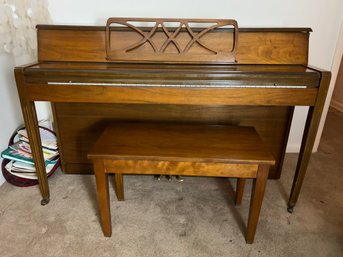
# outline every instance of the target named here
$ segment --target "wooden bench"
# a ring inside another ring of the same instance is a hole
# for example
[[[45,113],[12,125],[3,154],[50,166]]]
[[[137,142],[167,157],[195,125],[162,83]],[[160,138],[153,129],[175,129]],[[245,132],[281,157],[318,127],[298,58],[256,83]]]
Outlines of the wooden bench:
[[[123,174],[160,174],[194,176],[233,177],[238,179],[236,194],[236,205],[241,203],[245,178],[253,178],[253,184],[246,237],[247,244],[253,242],[258,221],[270,165],[274,164],[275,160],[266,148],[253,127],[246,127],[215,125],[193,125],[150,123],[117,123],[107,127],[88,154],[88,158],[93,161],[101,217],[102,229],[105,236],[111,236],[112,231],[109,200],[108,177],[109,173],[115,174],[115,190],[118,200],[124,200],[123,179]]]

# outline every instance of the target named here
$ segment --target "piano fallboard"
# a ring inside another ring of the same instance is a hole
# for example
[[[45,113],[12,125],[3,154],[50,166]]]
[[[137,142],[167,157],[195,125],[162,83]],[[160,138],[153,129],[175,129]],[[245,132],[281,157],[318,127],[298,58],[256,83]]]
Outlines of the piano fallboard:
[[[318,88],[320,72],[302,65],[196,65],[184,64],[180,65],[143,63],[139,64],[91,63],[43,62],[25,68],[25,76],[29,98],[34,101],[71,102],[112,103],[139,103],[162,104],[207,104],[242,105],[314,105]]]

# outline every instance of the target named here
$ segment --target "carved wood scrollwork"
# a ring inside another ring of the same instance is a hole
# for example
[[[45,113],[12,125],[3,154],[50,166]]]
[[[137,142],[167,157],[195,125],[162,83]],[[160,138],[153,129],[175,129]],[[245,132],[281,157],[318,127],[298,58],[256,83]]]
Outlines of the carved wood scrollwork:
[[[112,61],[136,61],[159,62],[172,62],[209,63],[213,62],[218,63],[234,63],[237,50],[238,32],[238,25],[235,20],[227,19],[182,19],[114,18],[109,18],[106,25],[105,44],[107,60]]]

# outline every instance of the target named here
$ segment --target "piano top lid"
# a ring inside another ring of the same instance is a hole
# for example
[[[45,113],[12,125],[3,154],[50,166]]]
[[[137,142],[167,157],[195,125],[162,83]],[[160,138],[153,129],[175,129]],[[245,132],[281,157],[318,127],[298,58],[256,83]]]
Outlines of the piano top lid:
[[[307,27],[242,27],[244,28],[240,27],[238,28],[239,32],[302,32],[306,33],[314,31],[311,28]],[[59,25],[41,24],[37,24],[35,29],[42,30],[74,30],[97,31],[104,31],[106,30],[106,26],[96,26],[86,25]],[[125,28],[117,27],[117,28],[112,27],[111,29],[114,30],[128,30]],[[234,29],[230,28],[226,28],[222,30],[225,31],[231,31]],[[140,28],[144,31],[144,30],[148,30],[151,28],[145,27]],[[196,31],[201,28],[194,28],[193,27],[194,31]]]

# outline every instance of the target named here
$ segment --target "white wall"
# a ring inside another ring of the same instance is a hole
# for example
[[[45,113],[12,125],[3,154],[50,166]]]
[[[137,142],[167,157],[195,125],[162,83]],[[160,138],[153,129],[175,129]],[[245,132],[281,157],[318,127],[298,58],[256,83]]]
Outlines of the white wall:
[[[309,64],[330,70],[332,63],[336,46],[339,30],[343,15],[343,0],[291,0],[287,1],[277,0],[262,0],[258,1],[252,0],[239,1],[227,0],[214,0],[210,1],[204,0],[193,1],[179,0],[170,1],[154,0],[139,1],[131,0],[112,1],[108,0],[98,0],[94,5],[94,1],[76,0],[72,1],[64,0],[49,0],[49,8],[54,24],[71,24],[104,25],[107,17],[171,17],[204,18],[232,18],[236,19],[241,27],[310,27],[314,30],[310,37],[310,45]],[[299,150],[302,133],[308,108],[297,106],[287,149],[288,152],[296,152]],[[319,140],[317,140],[316,148]]]
[[[183,0],[147,0],[143,1],[135,0],[99,0],[95,1],[87,0],[49,0],[49,9],[54,24],[103,25],[108,17],[162,17],[207,18],[235,18],[241,27],[311,27],[313,31],[310,38],[310,49],[309,64],[330,70],[332,65],[340,26],[343,16],[343,0],[290,0],[286,1],[278,0],[234,0],[195,0],[191,1]],[[8,56],[0,56],[0,106],[1,110],[0,121],[0,142],[1,150],[7,143],[8,137],[21,122],[21,116],[12,74],[14,63]],[[287,151],[295,151],[299,149],[306,108],[301,107],[296,109],[295,120],[292,127]],[[41,104],[38,108],[41,117],[48,116],[48,108]],[[0,174],[0,184],[3,179]]]
[[[14,61],[11,56],[3,53],[0,57],[0,108],[1,112],[0,117],[0,151],[4,150],[8,146],[8,141],[13,132],[22,122],[22,117],[21,113],[19,100],[17,94],[14,78],[13,68],[14,66]],[[1,171],[0,180],[0,184],[4,183],[4,179]],[[1,157],[0,159],[1,163],[2,161]]]
[[[112,16],[117,17],[171,17],[204,18],[235,18],[241,27],[290,27],[294,26],[301,27],[311,27],[314,31],[311,35],[310,63],[327,69],[331,68],[333,53],[338,35],[340,22],[343,14],[343,0],[291,0],[287,1],[279,0],[245,0],[241,1],[233,0],[199,0],[195,1],[179,0],[168,1],[158,0],[147,0],[143,1],[135,0],[121,0],[117,1],[105,0],[99,0],[95,2],[90,0],[76,0],[72,1],[64,0],[49,0],[49,8],[52,19],[55,24],[91,24],[104,25],[107,18]]]

